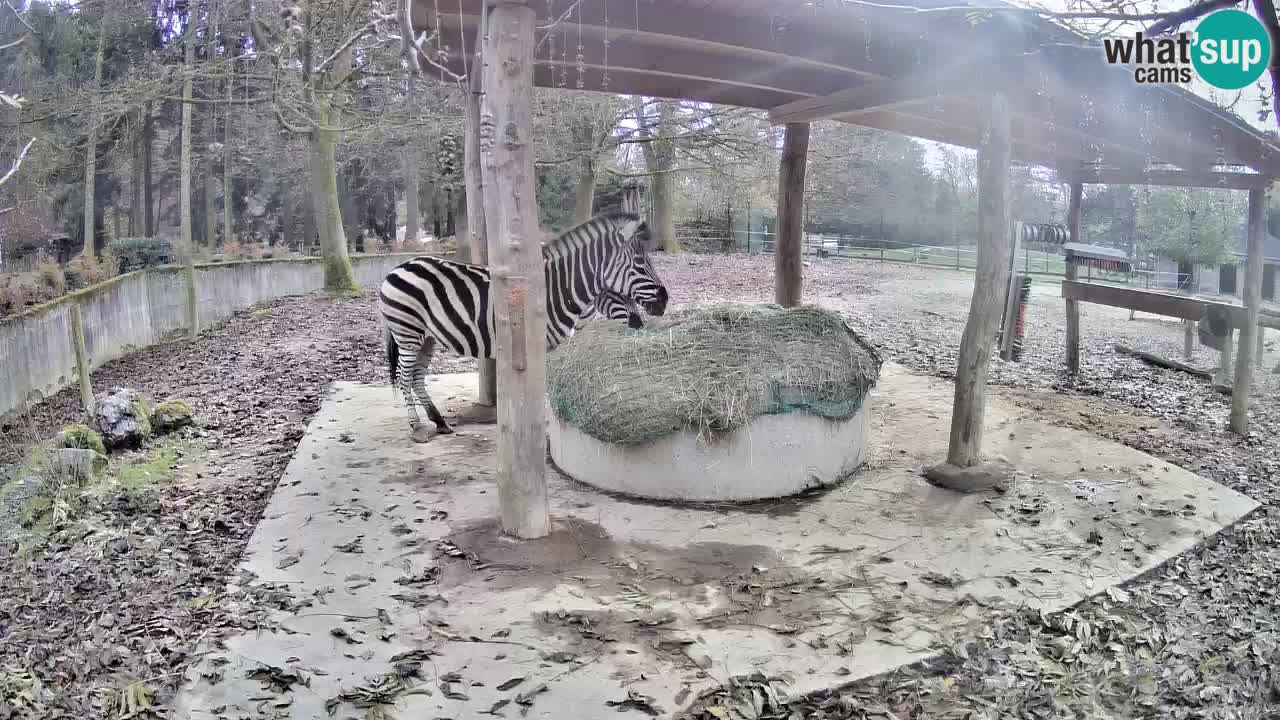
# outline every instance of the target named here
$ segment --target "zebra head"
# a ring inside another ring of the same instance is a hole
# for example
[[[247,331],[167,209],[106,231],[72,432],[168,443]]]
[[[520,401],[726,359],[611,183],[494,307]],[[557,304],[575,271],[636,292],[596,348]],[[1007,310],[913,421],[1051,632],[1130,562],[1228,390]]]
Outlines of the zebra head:
[[[622,275],[622,287],[610,285],[609,289],[631,299],[651,315],[656,316],[664,315],[668,300],[668,291],[652,266],[649,254],[653,243],[647,223],[637,215],[623,214],[619,232],[626,250],[624,255],[629,261],[627,269]]]

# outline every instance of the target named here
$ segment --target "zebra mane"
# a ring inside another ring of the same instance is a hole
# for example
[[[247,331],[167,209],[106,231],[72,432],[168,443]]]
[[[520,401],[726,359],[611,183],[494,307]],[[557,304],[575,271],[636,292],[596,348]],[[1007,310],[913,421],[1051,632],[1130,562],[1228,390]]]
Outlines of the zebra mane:
[[[615,232],[629,222],[637,223],[637,227],[642,226],[644,221],[639,215],[618,210],[613,210],[600,213],[585,222],[575,226],[544,242],[542,246],[542,253],[545,260],[549,260],[562,254],[564,250],[572,249],[581,245],[582,237],[579,231],[593,224],[607,224],[611,232],[603,233],[604,237],[612,239]],[[623,238],[623,244],[627,244],[634,239],[635,233],[631,237]]]

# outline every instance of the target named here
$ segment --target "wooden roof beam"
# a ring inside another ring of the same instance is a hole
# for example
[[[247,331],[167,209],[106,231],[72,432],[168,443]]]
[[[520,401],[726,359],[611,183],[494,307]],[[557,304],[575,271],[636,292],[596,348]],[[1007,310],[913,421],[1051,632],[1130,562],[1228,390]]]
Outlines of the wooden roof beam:
[[[731,17],[723,13],[689,4],[672,7],[672,3],[647,0],[594,0],[584,2],[555,28],[568,36],[575,47],[580,26],[584,36],[599,39],[607,33],[611,41],[630,37],[645,46],[677,47],[734,57],[753,57],[764,62],[802,64],[833,71],[861,75],[873,74],[911,62],[914,57],[906,45],[883,48],[875,61],[866,61],[865,54],[854,49],[836,34],[817,43],[809,32],[791,31],[768,18]],[[442,26],[454,28],[460,11],[466,25],[474,29],[485,0],[453,0],[440,4]],[[436,6],[424,0],[415,0],[413,14],[415,29],[430,30]]]
[[[1272,178],[1261,174],[1237,172],[1190,172],[1179,170],[1128,168],[1082,168],[1074,170],[1063,170],[1059,173],[1069,181],[1091,184],[1152,185],[1158,186],[1240,190],[1265,189],[1273,182]]]
[[[953,122],[944,123],[931,117],[914,115],[905,110],[877,110],[853,115],[848,119],[836,118],[850,123],[933,141],[970,148],[978,148],[981,138],[977,128]],[[1015,135],[1012,143],[1014,156],[1020,161],[1055,168],[1063,159],[1050,157],[1044,148]]]
[[[953,77],[935,71],[903,78],[878,80],[827,95],[802,99],[773,108],[769,112],[770,122],[775,125],[797,122],[809,122],[841,116],[850,117],[854,114],[876,110],[884,110],[931,100],[961,91]]]
[[[664,37],[610,30],[612,39],[606,52],[603,42],[584,42],[581,50],[583,67],[614,70],[628,70],[688,78],[696,78],[770,92],[782,92],[796,96],[821,95],[861,82],[862,75],[843,69],[811,65],[785,57],[764,59],[752,56],[740,57],[724,54],[702,52],[679,43],[658,48]],[[535,50],[536,62],[542,64],[550,63],[569,70],[569,87],[576,87],[577,49],[575,33],[566,47],[563,38],[557,35],[550,40],[540,43]],[[457,16],[442,15],[445,39],[458,32]],[[469,49],[479,17],[462,16]],[[461,53],[461,43],[452,42],[449,47],[450,54]]]

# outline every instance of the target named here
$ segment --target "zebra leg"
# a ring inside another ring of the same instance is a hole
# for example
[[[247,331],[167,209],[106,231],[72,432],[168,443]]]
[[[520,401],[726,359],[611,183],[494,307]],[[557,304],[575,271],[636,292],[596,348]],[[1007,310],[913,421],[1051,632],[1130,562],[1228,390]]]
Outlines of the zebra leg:
[[[435,348],[435,339],[429,337],[417,354],[412,373],[412,384],[420,402],[426,410],[429,418],[435,425],[437,434],[452,434],[454,431],[449,425],[432,400],[426,390],[425,381],[426,371],[433,356]]]
[[[417,371],[417,360],[420,351],[416,348],[400,345],[397,360],[397,384],[404,399],[410,426],[412,439],[417,442],[426,442],[430,437],[429,433],[421,423],[415,405],[413,386],[414,375]]]

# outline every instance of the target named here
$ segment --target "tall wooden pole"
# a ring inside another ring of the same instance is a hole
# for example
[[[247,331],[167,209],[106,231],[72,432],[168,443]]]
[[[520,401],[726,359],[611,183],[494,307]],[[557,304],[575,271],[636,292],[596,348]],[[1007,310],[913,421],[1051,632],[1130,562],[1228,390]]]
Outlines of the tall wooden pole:
[[[777,236],[775,247],[775,302],[784,307],[793,307],[800,304],[802,285],[802,262],[804,193],[810,128],[809,123],[787,123],[785,130],[779,176]]]
[[[1067,369],[1070,374],[1079,374],[1080,367],[1079,303],[1075,300],[1066,300],[1066,359]],[[1082,183],[1074,182],[1070,184],[1070,193],[1067,220],[1070,243],[1081,243],[1080,232],[1082,205]],[[1077,276],[1076,266],[1068,259],[1066,267],[1066,279],[1074,281]]]
[[[477,36],[477,45],[469,75],[469,90],[466,101],[464,151],[464,180],[467,202],[467,224],[470,235],[471,263],[478,265],[487,265],[489,257],[486,228],[486,214],[484,196],[484,179],[481,167],[480,138],[480,106],[482,94],[481,80],[482,54],[478,46],[485,38],[483,12],[481,26]],[[482,359],[478,361],[479,375],[478,405],[488,408],[496,405],[496,367],[494,359]],[[411,227],[416,227],[417,218],[410,218]]]
[[[545,275],[542,259],[534,178],[533,149],[531,145],[535,11],[516,0],[499,0],[489,8],[483,47],[482,93],[480,99],[479,141],[484,171],[485,206],[493,206],[496,222],[485,222],[493,282],[491,299],[495,316],[497,387],[502,399],[497,408],[499,434],[497,448],[499,498],[504,532],[520,538],[540,538],[550,534],[550,521],[545,478],[546,439],[544,421],[546,336]]]
[[[1263,248],[1265,233],[1265,190],[1258,188],[1249,191],[1248,202],[1248,224],[1247,263],[1242,298],[1246,307],[1246,320],[1240,332],[1240,345],[1236,355],[1235,374],[1230,421],[1230,429],[1237,434],[1246,435],[1248,431],[1248,407],[1255,353],[1255,336],[1260,330],[1258,324],[1261,301],[1261,290],[1263,270]]]
[[[980,464],[988,369],[1001,312],[1001,301],[1005,286],[1004,279],[1011,241],[1009,192],[1010,140],[1010,116],[1007,99],[1001,92],[991,97],[982,144],[978,153],[979,175],[978,242],[976,275],[970,310],[959,351],[947,464],[959,469],[971,468]]]

